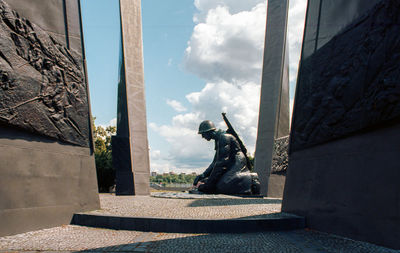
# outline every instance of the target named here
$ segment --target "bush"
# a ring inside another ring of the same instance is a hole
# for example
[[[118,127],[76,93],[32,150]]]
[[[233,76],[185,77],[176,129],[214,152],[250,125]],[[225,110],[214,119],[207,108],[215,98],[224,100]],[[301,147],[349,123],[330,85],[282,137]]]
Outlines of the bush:
[[[116,127],[112,127],[110,126],[105,129],[99,125],[98,127],[94,126],[94,133],[95,153],[94,151],[95,157],[96,168],[97,174],[98,188],[99,192],[109,192],[110,187],[112,187],[115,183],[115,169],[112,165],[112,154],[111,135],[115,134],[116,130]]]

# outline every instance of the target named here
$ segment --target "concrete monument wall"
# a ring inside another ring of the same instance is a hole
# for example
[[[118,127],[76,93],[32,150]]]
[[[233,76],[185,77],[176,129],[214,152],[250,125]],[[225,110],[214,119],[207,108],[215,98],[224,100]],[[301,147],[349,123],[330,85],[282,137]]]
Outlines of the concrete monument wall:
[[[118,97],[117,137],[113,137],[113,162],[116,169],[116,191],[117,195],[149,195],[149,189],[150,169],[149,160],[149,152],[147,134],[147,126],[144,81],[142,38],[141,9],[141,0],[120,0],[122,40],[121,65],[120,81],[118,89]]]
[[[288,4],[288,0],[268,0],[267,20],[265,40],[263,66],[260,105],[258,128],[255,156],[255,170],[259,176],[261,188],[261,194],[265,196],[271,196],[268,192],[273,193],[272,197],[282,197],[283,185],[281,182],[268,182],[275,179],[282,181],[280,177],[274,176],[270,178],[274,147],[274,139],[289,135],[289,94],[288,59],[286,35],[287,26]]]
[[[64,224],[68,224],[74,212],[99,208],[99,203],[91,135],[90,111],[85,73],[84,55],[82,51],[82,36],[80,20],[80,8],[78,0],[48,0],[45,5],[41,0],[0,0],[0,162],[0,236]]]
[[[304,215],[310,228],[337,234],[394,248],[400,249],[400,178],[399,162],[400,124],[400,41],[398,35],[400,31],[400,3],[395,0],[365,1],[309,0],[306,23],[290,139],[289,165],[282,207],[282,211]]]

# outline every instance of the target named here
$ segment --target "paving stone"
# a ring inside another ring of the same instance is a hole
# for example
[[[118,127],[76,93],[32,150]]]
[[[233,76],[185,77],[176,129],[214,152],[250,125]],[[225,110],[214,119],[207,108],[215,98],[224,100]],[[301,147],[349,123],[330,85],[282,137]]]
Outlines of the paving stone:
[[[121,231],[91,228],[69,225],[9,236],[0,238],[0,253],[11,252],[74,252],[78,251],[87,252],[150,252],[155,253],[206,252],[267,252],[271,253],[282,252],[329,253],[339,252],[350,253],[399,253],[400,251],[393,250],[362,242],[356,241],[341,237],[313,231],[303,230],[280,232],[268,232],[237,234],[194,234],[172,233],[150,233],[131,231]]]
[[[296,253],[300,252],[309,253],[400,253],[400,251],[393,250],[362,242],[356,241],[341,237],[307,230],[300,230],[280,232],[265,232],[234,234],[201,234],[179,233],[159,233],[91,228],[71,225],[65,225],[57,227],[10,236],[0,237],[0,253],[11,252],[78,252],[149,252],[154,253],[205,252],[241,252]],[[118,197],[108,194],[101,194],[100,197],[102,210],[96,212],[107,212],[120,215],[161,215],[171,217],[209,217],[219,218],[273,215],[280,210],[280,200],[268,199],[223,198],[217,199],[176,199],[124,196]]]
[[[178,218],[213,219],[221,219],[238,218],[276,213],[279,213],[281,209],[281,199],[263,198],[243,198],[234,196],[222,195],[210,195],[206,197],[190,199],[172,198],[165,198],[146,196],[116,196],[113,194],[100,194],[101,210],[92,211],[86,213],[119,216],[142,217]]]

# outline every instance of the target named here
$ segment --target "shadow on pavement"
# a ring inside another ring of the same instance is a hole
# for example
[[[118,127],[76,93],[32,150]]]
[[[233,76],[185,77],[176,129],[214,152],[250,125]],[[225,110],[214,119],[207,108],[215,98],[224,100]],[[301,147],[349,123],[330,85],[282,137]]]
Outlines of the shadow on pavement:
[[[142,242],[137,241],[129,244],[124,244],[108,247],[85,250],[79,252],[138,252],[167,253],[171,252],[175,253],[206,252],[216,252],[220,253],[227,252],[252,252],[257,253],[261,252],[276,253],[286,252],[325,253],[343,252],[350,253],[398,253],[399,251],[390,249],[367,243],[327,234],[313,231],[299,230],[292,231],[233,234],[198,234],[200,235],[186,234],[150,233],[141,238]]]

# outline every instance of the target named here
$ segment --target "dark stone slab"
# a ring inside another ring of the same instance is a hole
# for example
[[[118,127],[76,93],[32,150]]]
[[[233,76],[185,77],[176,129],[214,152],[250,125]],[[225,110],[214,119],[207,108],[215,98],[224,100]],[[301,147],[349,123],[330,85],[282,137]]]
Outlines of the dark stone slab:
[[[399,160],[400,126],[400,40],[398,35],[400,31],[400,2],[392,0],[369,1],[359,0],[346,1],[342,0],[310,0],[308,6],[302,56],[299,73],[290,141],[289,161],[282,205],[282,211],[305,216],[309,228],[336,234],[393,248],[400,249],[400,222],[399,182],[400,180]]]
[[[388,247],[400,249],[400,186],[400,172],[399,168],[400,146],[400,123],[393,126],[388,126],[372,132],[368,132],[294,152],[290,156],[289,166],[282,205],[282,211],[297,214],[306,217],[308,227],[321,231],[337,234],[357,240],[361,240]]]
[[[370,127],[376,127],[400,116],[400,85],[399,81],[400,73],[400,41],[398,35],[400,31],[400,3],[395,0],[386,0],[381,2],[344,28],[340,32],[312,54],[306,58],[302,59],[296,95],[295,112],[292,128],[290,151],[294,151],[342,137]],[[330,8],[321,10],[321,19],[328,15]],[[309,38],[305,38],[305,44]]]
[[[94,210],[100,207],[97,189],[96,171],[94,161],[94,157],[89,148],[70,145],[55,141],[48,137],[30,133],[13,127],[5,127],[0,124],[0,218],[2,226],[0,226],[0,237],[40,229],[58,226],[69,223],[73,213]]]
[[[89,147],[89,118],[86,87],[78,53],[69,50],[54,37],[29,20],[21,16],[7,5],[4,1],[0,0],[0,123],[6,124],[39,134],[44,135],[66,142],[86,147]]]
[[[197,219],[179,219],[167,218],[145,217],[123,217],[76,213],[71,220],[71,225],[77,225],[113,229],[117,229],[141,231],[181,233],[240,233],[266,231],[276,231],[300,229],[305,228],[305,219],[299,216],[283,213],[279,213],[267,215],[260,217],[247,217],[236,219],[203,220]]]
[[[113,153],[112,157],[113,161],[113,165],[116,170],[116,195],[132,195],[135,193],[134,190],[133,171],[132,173],[131,161],[130,142],[129,137],[123,137],[116,135],[118,136],[112,136],[112,143]]]

